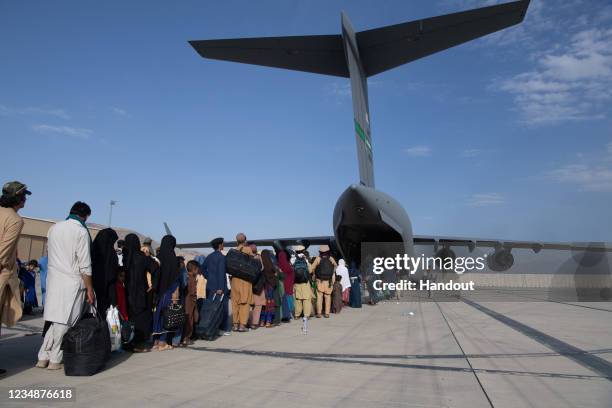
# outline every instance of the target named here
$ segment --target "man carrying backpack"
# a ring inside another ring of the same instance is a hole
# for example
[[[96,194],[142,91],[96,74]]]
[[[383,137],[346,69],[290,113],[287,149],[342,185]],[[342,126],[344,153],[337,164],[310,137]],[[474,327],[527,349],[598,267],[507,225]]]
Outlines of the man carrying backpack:
[[[311,272],[314,272],[316,278],[317,294],[317,298],[316,317],[320,319],[323,307],[323,301],[325,301],[325,318],[329,318],[331,307],[331,296],[335,279],[335,269],[337,265],[335,260],[331,255],[330,249],[328,245],[321,245],[319,249],[319,256],[315,258],[314,262],[311,266]]]
[[[296,253],[296,257],[293,266],[295,278],[294,284],[295,306],[295,318],[298,319],[303,315],[304,318],[308,319],[311,314],[313,292],[310,284],[311,276],[311,272],[309,262],[304,252],[305,248],[302,244],[294,247]]]

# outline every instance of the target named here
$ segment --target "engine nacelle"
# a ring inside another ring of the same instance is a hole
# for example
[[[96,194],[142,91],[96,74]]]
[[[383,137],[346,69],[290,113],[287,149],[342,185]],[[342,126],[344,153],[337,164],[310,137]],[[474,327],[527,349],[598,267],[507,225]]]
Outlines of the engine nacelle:
[[[573,249],[572,252],[572,256],[575,262],[582,267],[587,268],[595,267],[603,261],[606,255],[604,251],[596,249],[598,248],[605,247],[605,243],[601,242],[591,242],[587,244],[587,248],[594,248],[592,249],[581,250]]]
[[[509,270],[513,266],[514,262],[514,257],[512,254],[510,249],[503,248],[501,249],[497,249],[492,253],[487,256],[487,265],[491,271],[501,272]]]

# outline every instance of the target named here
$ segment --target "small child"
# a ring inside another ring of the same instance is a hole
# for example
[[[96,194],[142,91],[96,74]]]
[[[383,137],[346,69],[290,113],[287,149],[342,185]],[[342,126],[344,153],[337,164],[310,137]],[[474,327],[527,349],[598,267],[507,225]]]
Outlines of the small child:
[[[203,274],[200,268],[197,274],[196,279],[196,289],[197,307],[198,313],[201,309],[203,304],[206,297],[206,290],[207,280]],[[201,317],[199,314],[195,324],[198,324]]]
[[[185,293],[185,322],[183,332],[183,337],[182,346],[193,345],[193,340],[191,339],[194,329],[194,323],[198,320],[197,299],[197,275],[199,275],[199,265],[196,261],[192,260],[187,263],[187,283]]]
[[[125,321],[129,320],[128,318],[126,298],[125,287],[125,268],[121,266],[118,272],[118,278],[115,285],[117,300],[117,307],[121,318]]]
[[[274,295],[275,289],[270,286],[265,286],[264,289],[266,299],[266,303],[264,307],[260,319],[260,326],[269,328],[273,326],[272,325],[275,315],[276,308],[276,304]]]

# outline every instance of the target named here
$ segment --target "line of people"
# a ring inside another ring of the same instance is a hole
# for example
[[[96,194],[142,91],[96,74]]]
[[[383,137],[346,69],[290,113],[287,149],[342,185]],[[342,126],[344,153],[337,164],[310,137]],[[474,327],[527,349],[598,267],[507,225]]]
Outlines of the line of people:
[[[261,266],[261,275],[255,283],[236,277],[230,276],[226,266],[224,250],[224,239],[220,237],[210,241],[214,252],[206,257],[202,266],[202,271],[207,280],[207,296],[224,295],[224,314],[229,317],[220,325],[228,336],[231,331],[244,332],[262,327],[272,327],[298,318],[322,317],[329,318],[332,311],[339,314],[343,305],[349,303],[354,307],[361,307],[360,279],[355,268],[356,275],[351,278],[343,259],[338,262],[333,258],[329,245],[320,245],[319,255],[311,258],[305,247],[301,245],[286,249],[278,240],[273,245],[273,250],[265,249],[259,253],[255,244],[249,243],[244,232],[236,235],[237,250],[258,260]],[[231,304],[231,314],[227,312]]]
[[[36,366],[52,370],[62,368],[62,340],[66,332],[91,308],[104,315],[110,306],[116,306],[122,319],[133,326],[133,338],[126,347],[135,352],[161,351],[192,344],[197,337],[196,328],[205,299],[223,295],[223,318],[218,327],[220,334],[230,335],[231,331],[244,332],[262,327],[273,327],[298,318],[308,319],[313,316],[329,318],[332,311],[339,313],[343,305],[350,302],[353,307],[361,307],[360,277],[357,270],[351,276],[343,260],[335,261],[328,246],[321,245],[318,256],[311,258],[304,246],[286,248],[279,242],[275,242],[272,250],[266,249],[260,252],[242,232],[236,236],[237,250],[258,260],[262,270],[255,284],[228,274],[222,237],[211,241],[213,252],[207,256],[199,256],[187,262],[175,253],[176,239],[170,235],[163,236],[160,247],[153,251],[150,239],[142,243],[137,235],[129,234],[121,241],[113,228],[102,229],[92,241],[86,223],[92,210],[85,202],[77,202],[72,207],[66,220],[56,223],[49,229],[45,265],[46,276],[43,293],[45,328]],[[25,204],[26,198],[30,193],[20,181],[4,184],[0,201],[0,314],[3,323],[10,327],[22,317],[22,301],[17,274],[16,249],[23,222],[17,213]],[[170,309],[182,310],[185,324],[169,331],[167,321]],[[28,295],[32,285],[28,278]],[[32,262],[28,269],[37,267]]]

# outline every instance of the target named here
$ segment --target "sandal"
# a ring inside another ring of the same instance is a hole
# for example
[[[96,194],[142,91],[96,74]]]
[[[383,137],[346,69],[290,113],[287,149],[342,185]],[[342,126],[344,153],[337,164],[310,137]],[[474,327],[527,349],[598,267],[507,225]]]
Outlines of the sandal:
[[[167,344],[163,346],[157,346],[159,347],[155,350],[159,351],[172,350],[173,348],[173,346]]]

